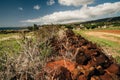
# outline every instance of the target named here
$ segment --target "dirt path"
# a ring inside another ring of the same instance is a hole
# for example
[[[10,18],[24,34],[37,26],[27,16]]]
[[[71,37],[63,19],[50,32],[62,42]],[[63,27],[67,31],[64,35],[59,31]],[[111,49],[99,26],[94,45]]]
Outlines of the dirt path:
[[[0,42],[1,41],[12,39],[19,39],[20,37],[16,35],[11,36],[2,38],[0,38]]]
[[[120,34],[111,33],[107,32],[98,32],[94,31],[92,32],[86,32],[86,34],[92,36],[105,39],[108,40],[120,43]]]
[[[119,34],[120,36],[120,30],[98,30],[99,32],[103,32],[110,33]]]
[[[0,37],[0,41],[2,41],[12,39],[20,39],[21,37],[17,35],[12,35],[12,36],[1,38]],[[27,36],[27,38],[31,38],[31,36]]]

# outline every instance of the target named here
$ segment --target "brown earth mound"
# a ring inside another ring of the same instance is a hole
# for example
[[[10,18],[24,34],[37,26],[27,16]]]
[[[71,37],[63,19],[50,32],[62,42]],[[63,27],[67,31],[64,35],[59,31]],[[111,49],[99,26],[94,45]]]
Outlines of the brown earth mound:
[[[74,34],[72,30],[68,30],[67,29],[66,34],[63,38],[63,39],[52,38],[51,40],[51,44],[53,48],[53,49],[56,54],[57,55],[63,59],[61,60],[60,60],[48,62],[45,69],[47,70],[48,68],[52,71],[51,72],[50,74],[54,74],[50,80],[120,80],[120,66],[114,62],[114,61],[104,54],[104,53],[97,45],[92,43],[80,36]]]

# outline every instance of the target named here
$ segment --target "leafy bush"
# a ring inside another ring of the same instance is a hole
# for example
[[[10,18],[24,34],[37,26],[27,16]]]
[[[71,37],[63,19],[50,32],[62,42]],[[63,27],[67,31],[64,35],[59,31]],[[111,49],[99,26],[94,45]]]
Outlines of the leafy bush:
[[[65,25],[65,28],[72,29],[74,28],[70,25]]]
[[[116,56],[118,57],[115,57],[116,61],[120,64],[120,56]]]
[[[33,31],[35,31],[39,29],[39,28],[35,23],[33,26],[29,26],[28,29],[28,30]]]

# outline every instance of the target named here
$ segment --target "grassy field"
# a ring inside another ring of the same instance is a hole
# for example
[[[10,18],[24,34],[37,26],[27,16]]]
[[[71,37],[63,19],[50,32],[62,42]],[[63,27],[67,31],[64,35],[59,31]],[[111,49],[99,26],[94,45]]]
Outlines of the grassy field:
[[[108,39],[104,39],[104,38],[99,38],[99,36],[91,36],[86,34],[86,33],[95,31],[95,30],[74,30],[75,33],[82,35],[84,37],[90,41],[92,41],[93,43],[97,43],[98,45],[101,46],[103,50],[103,48],[106,53],[109,53],[107,55],[112,55],[117,60],[118,63],[120,63],[120,43],[109,40]],[[118,39],[120,40],[119,37],[116,37]],[[115,36],[112,36],[112,37],[115,37]],[[97,31],[97,30],[96,30]],[[109,36],[108,37],[109,37]]]
[[[0,41],[0,53],[3,54],[1,53],[6,53],[10,55],[11,56],[15,54],[18,54],[20,50],[21,47],[20,46],[18,42],[20,40],[11,39],[10,40]]]
[[[5,37],[9,37],[14,35],[18,35],[18,33],[11,33],[7,34],[0,34],[0,39]]]

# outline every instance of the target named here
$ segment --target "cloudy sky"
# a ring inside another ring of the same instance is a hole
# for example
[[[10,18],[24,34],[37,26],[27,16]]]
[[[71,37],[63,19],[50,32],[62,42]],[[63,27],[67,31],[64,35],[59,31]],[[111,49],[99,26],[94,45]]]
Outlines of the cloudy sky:
[[[103,18],[116,16],[120,16],[120,0],[0,0],[0,27],[11,27],[15,26],[16,27],[22,26],[26,26],[34,24],[34,23],[39,24],[49,24],[54,23],[52,24],[63,23],[78,22],[97,19]]]

